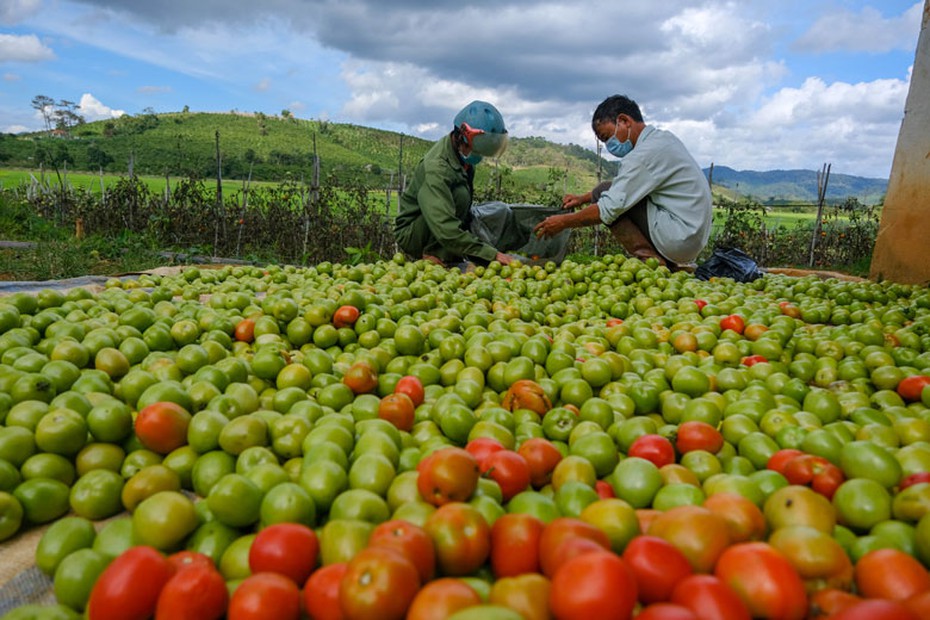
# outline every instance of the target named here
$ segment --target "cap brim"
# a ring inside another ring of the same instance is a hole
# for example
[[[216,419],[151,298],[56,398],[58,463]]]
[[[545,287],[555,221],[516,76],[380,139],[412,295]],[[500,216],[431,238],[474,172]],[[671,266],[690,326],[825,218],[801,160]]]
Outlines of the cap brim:
[[[507,133],[489,133],[485,132],[473,136],[472,141],[472,151],[482,156],[492,158],[500,156],[507,148],[509,137]]]

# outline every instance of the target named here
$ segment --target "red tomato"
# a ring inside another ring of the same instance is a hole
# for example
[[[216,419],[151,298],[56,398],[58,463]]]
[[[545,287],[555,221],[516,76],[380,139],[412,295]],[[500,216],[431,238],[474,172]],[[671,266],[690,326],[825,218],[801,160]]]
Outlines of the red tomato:
[[[738,543],[725,550],[716,563],[715,575],[734,590],[746,603],[753,617],[802,618],[807,614],[808,602],[803,580],[785,556],[773,547],[763,542]]]
[[[547,567],[550,572],[543,575],[550,578],[556,574],[561,567],[574,558],[586,554],[607,551],[611,551],[610,547],[606,547],[592,539],[579,536],[574,536],[563,539],[559,542],[551,552],[547,554]]]
[[[474,507],[466,503],[455,502],[441,506],[427,518],[424,528],[431,538],[435,547],[440,570],[442,574],[450,576],[468,575],[480,568],[487,560],[490,554],[490,529],[482,514]]]
[[[674,588],[670,602],[681,605],[690,609],[702,620],[751,620],[751,615],[746,605],[736,593],[719,579],[711,575],[701,574],[696,574],[685,578]]]
[[[400,430],[409,432],[413,429],[415,418],[415,406],[413,401],[407,394],[401,393],[393,393],[385,396],[380,401],[378,413],[378,417],[388,421]]]
[[[866,599],[846,607],[836,614],[830,617],[830,620],[921,620],[919,616],[902,602],[882,599]]]
[[[350,305],[342,305],[334,313],[332,319],[333,325],[337,328],[349,327],[353,326],[360,316],[360,312],[358,308]]]
[[[597,480],[594,487],[597,494],[600,499],[608,499],[616,497],[613,488],[610,484],[603,480]]]
[[[164,556],[152,547],[138,546],[128,549],[111,562],[99,577],[92,588],[87,607],[88,620],[144,620],[154,615],[159,594],[174,572],[174,567]]]
[[[765,468],[775,471],[784,475],[786,465],[794,458],[805,454],[802,450],[788,448],[777,450],[768,460]]]
[[[187,565],[170,578],[162,589],[157,602],[155,620],[216,620],[225,614],[229,598],[228,590],[224,578],[213,566],[211,561],[210,566],[198,563]]]
[[[541,534],[539,544],[539,554],[540,566],[543,574],[550,578],[555,574],[560,552],[559,547],[565,541],[571,538],[586,538],[593,541],[605,549],[610,549],[610,542],[605,532],[596,526],[577,518],[567,517],[560,517],[547,524]]]
[[[249,565],[252,573],[271,572],[283,575],[292,580],[298,587],[304,584],[317,565],[320,546],[319,539],[313,530],[305,525],[294,523],[277,523],[269,526],[259,531],[249,549]]]
[[[930,590],[930,574],[917,559],[905,552],[891,548],[872,550],[862,556],[855,566],[855,578],[859,593],[866,598],[881,598],[901,601]]]
[[[898,485],[899,492],[913,485],[926,482],[930,482],[930,472],[916,472],[903,477]]]
[[[741,364],[745,366],[750,367],[758,363],[764,363],[769,361],[764,355],[754,355],[746,356],[741,359]]]
[[[463,581],[456,578],[441,578],[427,584],[417,593],[408,611],[407,620],[445,620],[459,610],[480,604],[481,600],[477,592]]]
[[[720,320],[720,326],[721,330],[731,330],[739,334],[743,333],[745,326],[745,321],[739,314],[732,314],[725,317]]]
[[[923,388],[930,384],[930,376],[924,375],[910,375],[901,380],[898,384],[896,390],[899,395],[906,401],[911,402],[920,402]]]
[[[426,583],[434,577],[436,564],[436,555],[432,540],[423,528],[408,521],[398,519],[384,522],[375,527],[369,538],[368,545],[385,547],[397,550],[411,562],[417,570],[421,583]]]
[[[347,570],[347,563],[340,562],[324,566],[314,571],[304,585],[303,591],[304,607],[311,620],[343,620],[344,616],[339,601],[339,592],[341,581]]]
[[[511,577],[526,573],[536,573],[540,572],[539,557],[539,542],[545,523],[536,517],[525,513],[508,513],[499,517],[491,528],[491,540],[490,561],[492,570],[497,578]]]
[[[830,499],[841,484],[845,481],[845,477],[841,469],[823,457],[809,454],[802,454],[791,459],[784,465],[783,474],[790,484],[807,485],[819,493]]]
[[[637,586],[635,578],[621,558],[611,552],[604,551],[580,555],[563,564],[552,578],[550,594],[550,608],[554,616],[562,620],[590,620],[594,618],[630,618],[637,601]]]
[[[399,552],[385,547],[368,547],[357,554],[348,564],[346,572],[342,579],[339,594],[340,605],[347,620],[402,620],[420,587],[419,575],[415,566]]]
[[[530,438],[523,442],[519,447],[517,451],[526,461],[530,469],[530,481],[533,487],[538,489],[543,487],[551,481],[552,474],[556,466],[561,460],[563,455],[555,445],[543,438]]]
[[[425,501],[436,506],[440,506],[452,502],[463,502],[468,500],[476,489],[480,472],[476,459],[464,449],[456,447],[448,447],[437,450],[419,462],[417,469],[419,475],[417,481],[418,490]]]
[[[235,326],[234,335],[235,340],[250,343],[254,341],[255,320],[246,318],[239,321]]]
[[[270,618],[278,620],[298,620],[300,613],[300,593],[296,584],[289,578],[277,573],[262,572],[250,575],[240,583],[231,596],[227,613],[227,620],[260,620]]]
[[[704,308],[707,304],[708,303],[706,300],[702,299],[695,299],[694,302],[697,306],[699,310]]]
[[[906,607],[917,614],[918,617],[923,618],[930,618],[930,591],[925,591],[903,601]]]
[[[203,566],[215,568],[215,564],[211,558],[203,553],[187,550],[181,550],[170,555],[166,558],[174,567],[175,572],[185,568],[197,566]]]
[[[698,620],[698,616],[691,610],[684,606],[671,603],[659,602],[661,603],[654,603],[644,608],[636,615],[636,620]]]
[[[491,437],[479,437],[468,442],[465,447],[466,451],[473,455],[478,463],[480,472],[483,474],[488,468],[485,461],[492,453],[505,449],[504,445],[497,440]]]
[[[135,421],[135,432],[142,445],[153,452],[164,455],[186,444],[188,427],[191,419],[190,412],[174,402],[164,401],[150,404],[139,411]]]
[[[622,558],[636,578],[639,600],[645,604],[669,600],[676,584],[693,572],[687,557],[673,545],[662,538],[646,535],[640,535],[632,539],[623,551]]]
[[[608,328],[623,324],[623,320],[619,318],[614,317],[610,318],[606,321],[606,327],[609,327]]]
[[[394,393],[404,393],[411,398],[415,406],[421,405],[425,399],[425,390],[421,380],[417,376],[411,375],[405,375],[395,384]]]
[[[714,455],[723,447],[724,439],[722,434],[713,426],[705,422],[695,420],[685,422],[679,425],[675,442],[675,446],[680,455],[697,450],[704,450]]]
[[[504,504],[517,494],[527,489],[530,485],[530,469],[524,457],[512,450],[500,450],[490,455],[485,461],[487,468],[484,475],[498,483],[501,489]]]
[[[645,459],[651,462],[660,468],[665,465],[675,463],[675,451],[673,445],[666,437],[656,434],[644,434],[637,438],[629,447],[628,452],[628,457],[637,457]]]

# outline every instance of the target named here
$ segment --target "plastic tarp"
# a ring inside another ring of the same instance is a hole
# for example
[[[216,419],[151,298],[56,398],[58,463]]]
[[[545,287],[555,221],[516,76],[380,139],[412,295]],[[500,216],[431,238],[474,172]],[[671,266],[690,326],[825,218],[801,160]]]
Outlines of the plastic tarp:
[[[503,252],[514,254],[533,262],[551,261],[559,263],[566,257],[571,237],[571,229],[564,230],[554,237],[546,239],[539,239],[532,233],[534,226],[547,217],[565,212],[561,208],[522,204],[509,204],[501,202],[488,202],[471,205],[471,214],[470,231],[481,239]]]

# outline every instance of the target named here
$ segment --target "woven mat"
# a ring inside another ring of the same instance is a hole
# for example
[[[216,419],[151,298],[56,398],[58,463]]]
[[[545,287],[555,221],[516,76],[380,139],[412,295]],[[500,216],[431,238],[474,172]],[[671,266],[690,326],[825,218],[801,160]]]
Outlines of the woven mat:
[[[11,610],[27,604],[55,604],[55,600],[52,587],[52,580],[35,566],[35,553],[38,543],[48,526],[43,526],[30,529],[0,544],[0,617]]]

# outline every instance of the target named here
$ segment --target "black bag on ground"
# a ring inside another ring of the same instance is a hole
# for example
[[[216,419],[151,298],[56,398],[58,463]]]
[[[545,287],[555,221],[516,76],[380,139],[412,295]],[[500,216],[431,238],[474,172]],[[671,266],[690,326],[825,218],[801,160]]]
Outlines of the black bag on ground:
[[[753,259],[742,251],[736,248],[729,248],[719,247],[714,249],[710,258],[695,269],[695,276],[703,280],[708,280],[713,277],[721,277],[730,278],[739,282],[750,282],[762,277],[763,273]]]

